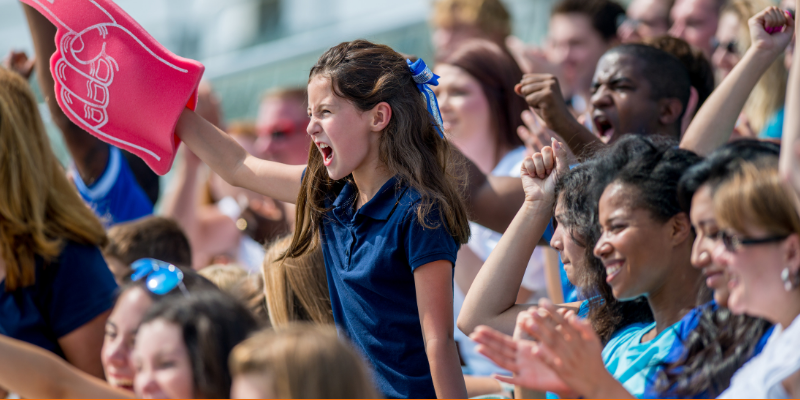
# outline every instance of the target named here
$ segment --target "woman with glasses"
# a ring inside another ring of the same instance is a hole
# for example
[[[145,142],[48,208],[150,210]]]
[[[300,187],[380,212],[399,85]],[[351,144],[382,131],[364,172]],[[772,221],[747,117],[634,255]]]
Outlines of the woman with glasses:
[[[796,197],[781,181],[774,165],[757,163],[742,163],[739,171],[719,187],[714,195],[715,214],[721,229],[721,239],[714,251],[714,262],[724,266],[729,275],[730,298],[727,305],[734,313],[758,316],[777,325],[761,354],[752,360],[735,374],[729,388],[720,396],[724,398],[786,398],[788,387],[782,382],[800,369],[800,269],[800,220],[795,203]]]
[[[644,398],[715,398],[730,385],[730,380],[735,371],[751,358],[760,353],[770,335],[772,324],[762,319],[743,315],[733,316],[728,308],[728,279],[723,266],[713,261],[712,255],[721,235],[714,213],[713,194],[721,183],[736,171],[739,162],[757,160],[774,166],[777,162],[779,147],[775,144],[753,140],[738,140],[722,147],[688,170],[680,180],[678,193],[682,208],[688,211],[695,234],[691,260],[694,267],[702,271],[705,284],[714,293],[712,301],[689,312],[682,320],[677,330],[678,340],[674,344],[669,356],[663,362],[663,369],[649,385]]]

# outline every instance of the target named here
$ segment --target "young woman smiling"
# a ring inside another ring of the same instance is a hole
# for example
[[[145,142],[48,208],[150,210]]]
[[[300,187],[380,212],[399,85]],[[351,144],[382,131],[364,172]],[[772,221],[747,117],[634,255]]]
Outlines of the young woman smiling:
[[[539,360],[557,374],[564,384],[574,391],[570,394],[588,397],[625,397],[643,394],[649,378],[668,354],[676,338],[675,325],[687,311],[695,306],[700,273],[690,263],[693,235],[688,215],[680,207],[677,197],[677,183],[684,171],[700,159],[694,153],[675,148],[674,144],[640,136],[629,136],[621,140],[596,159],[596,176],[605,178],[596,183],[603,190],[598,203],[598,217],[601,235],[594,248],[594,255],[602,261],[606,270],[606,282],[610,285],[615,299],[626,301],[645,295],[656,321],[648,325],[632,325],[620,332],[604,346],[588,321],[579,321],[573,311],[557,311],[551,305],[530,314],[530,321],[522,327],[539,342],[534,353]]]

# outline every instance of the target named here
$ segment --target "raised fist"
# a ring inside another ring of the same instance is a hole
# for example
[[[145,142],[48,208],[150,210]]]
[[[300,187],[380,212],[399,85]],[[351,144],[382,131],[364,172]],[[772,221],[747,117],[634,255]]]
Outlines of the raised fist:
[[[51,59],[50,66],[55,83],[56,100],[66,116],[76,124],[105,142],[127,150],[141,157],[157,174],[164,175],[171,167],[180,141],[173,131],[182,110],[187,107],[194,109],[197,97],[197,88],[204,70],[203,64],[176,56],[159,44],[134,20],[110,0],[21,0],[43,14],[57,27],[56,50]]]

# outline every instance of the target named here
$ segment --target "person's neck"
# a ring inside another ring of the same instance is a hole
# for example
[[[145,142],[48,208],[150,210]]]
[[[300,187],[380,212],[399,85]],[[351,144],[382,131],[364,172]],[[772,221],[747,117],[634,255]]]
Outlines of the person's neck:
[[[688,244],[684,243],[673,251],[671,264],[666,279],[660,287],[648,294],[648,301],[656,323],[656,329],[649,339],[653,338],[680,320],[688,311],[697,306],[698,287],[701,277],[701,271],[692,266],[690,261],[691,249],[691,241]]]
[[[785,329],[800,315],[800,289],[796,288],[792,292],[788,293],[789,295],[786,301],[780,306],[774,308],[775,316],[768,318],[771,322],[779,324]]]
[[[356,186],[358,190],[358,196],[356,204],[356,209],[358,209],[372,199],[380,189],[393,175],[387,168],[377,157],[373,157],[354,170],[352,174]]]
[[[679,125],[674,124],[669,126],[659,125],[657,129],[657,134],[664,137],[680,140],[681,136],[681,129]]]

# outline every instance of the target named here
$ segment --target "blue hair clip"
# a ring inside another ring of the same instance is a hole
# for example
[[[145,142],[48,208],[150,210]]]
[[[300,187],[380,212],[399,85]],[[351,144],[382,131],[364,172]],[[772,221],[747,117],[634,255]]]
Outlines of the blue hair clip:
[[[131,265],[134,272],[131,277],[132,281],[137,281],[146,278],[145,285],[152,293],[160,295],[165,295],[177,287],[188,297],[188,292],[183,284],[183,272],[173,265],[166,262],[150,258],[145,258],[134,261]]]
[[[434,127],[442,139],[444,136],[443,123],[439,108],[437,98],[429,86],[437,86],[439,76],[435,74],[430,70],[422,59],[419,59],[413,63],[409,60],[406,60],[412,73],[414,80],[426,103],[427,109],[429,113],[433,118],[435,123]]]

